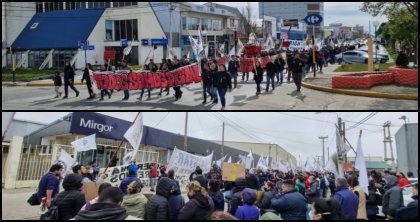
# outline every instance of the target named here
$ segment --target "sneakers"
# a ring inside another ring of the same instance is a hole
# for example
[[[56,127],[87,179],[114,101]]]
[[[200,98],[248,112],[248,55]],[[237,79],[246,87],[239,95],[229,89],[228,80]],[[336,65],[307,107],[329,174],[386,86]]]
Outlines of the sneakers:
[[[68,97],[69,96],[64,96],[63,99],[67,99]]]
[[[76,92],[76,97],[78,97],[80,93],[81,92]]]

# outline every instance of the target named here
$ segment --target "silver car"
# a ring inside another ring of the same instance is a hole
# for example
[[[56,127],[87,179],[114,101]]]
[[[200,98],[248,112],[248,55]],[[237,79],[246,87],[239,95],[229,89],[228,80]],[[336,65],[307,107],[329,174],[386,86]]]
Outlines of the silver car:
[[[344,63],[355,64],[353,63],[360,64],[367,64],[368,62],[368,53],[363,51],[353,50],[354,51],[349,51],[335,55],[335,61],[340,64],[344,62]],[[384,58],[378,55],[378,56],[376,59],[374,56],[374,63],[377,63],[384,59]]]

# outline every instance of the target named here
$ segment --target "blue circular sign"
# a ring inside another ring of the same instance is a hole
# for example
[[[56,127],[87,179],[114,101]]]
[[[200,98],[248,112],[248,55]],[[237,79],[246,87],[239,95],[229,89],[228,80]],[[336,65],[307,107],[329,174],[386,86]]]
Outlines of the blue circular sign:
[[[309,15],[304,19],[307,24],[309,25],[313,25],[321,23],[323,21],[323,17],[321,15],[313,14],[311,15]]]

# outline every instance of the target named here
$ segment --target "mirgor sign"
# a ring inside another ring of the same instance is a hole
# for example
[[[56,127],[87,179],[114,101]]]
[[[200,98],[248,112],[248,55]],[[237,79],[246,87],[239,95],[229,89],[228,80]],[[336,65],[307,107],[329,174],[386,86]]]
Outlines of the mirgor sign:
[[[87,121],[83,118],[81,118],[80,121],[80,127],[82,127],[94,129],[98,130],[98,132],[111,132],[113,128],[113,126],[106,125],[93,122],[95,121],[93,120],[87,120]]]

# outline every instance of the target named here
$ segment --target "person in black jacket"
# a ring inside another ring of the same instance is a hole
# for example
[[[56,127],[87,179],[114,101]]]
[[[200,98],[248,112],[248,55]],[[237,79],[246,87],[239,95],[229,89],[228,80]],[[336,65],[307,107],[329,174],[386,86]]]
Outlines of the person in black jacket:
[[[273,90],[275,90],[274,77],[277,72],[277,68],[275,64],[270,60],[267,64],[266,66],[267,76],[266,92],[268,92],[270,83],[271,81],[272,89]]]
[[[174,86],[173,88],[175,92],[174,97],[175,95],[175,100],[178,101],[182,96],[183,92],[181,90],[181,86]],[[170,67],[170,71],[180,68],[181,68],[181,64],[180,64],[178,59],[174,59],[173,62],[172,67]]]
[[[164,177],[158,182],[156,190],[156,195],[153,195],[149,200],[146,207],[146,212],[145,219],[148,220],[168,220],[170,215],[169,208],[169,204],[168,200],[170,196],[172,188],[173,188],[173,184],[172,180],[166,177]]]
[[[60,88],[62,85],[62,80],[60,74],[61,73],[57,71],[55,74],[54,81],[55,90],[56,94],[57,94],[55,98],[57,98],[61,97],[62,93],[60,92]]]
[[[82,177],[76,174],[69,174],[64,178],[63,185],[64,191],[58,194],[54,201],[54,206],[58,206],[58,210],[59,220],[68,220],[76,216],[81,208],[85,205],[86,201],[85,200],[85,195],[79,190],[82,186]]]
[[[261,66],[261,63],[258,61],[255,65],[255,69],[253,69],[254,77],[257,87],[256,96],[260,95],[261,93],[260,85],[263,79],[263,75],[264,71]]]
[[[276,58],[275,63],[277,67],[277,71],[276,75],[277,79],[277,84],[279,84],[279,81],[281,85],[283,82],[283,73],[285,66],[285,61],[282,57],[280,53],[277,56],[277,60]]]
[[[217,88],[218,83],[217,72],[218,70],[217,63],[213,63],[213,61],[209,61],[210,74],[212,82],[211,83],[211,89],[213,96],[213,101],[212,105],[214,105],[218,103]]]
[[[203,188],[207,188],[208,181],[202,174],[202,169],[200,168],[198,169],[196,169],[197,176],[192,180],[195,181],[196,181],[200,183],[200,184]]]
[[[246,175],[246,187],[252,189],[259,190],[259,183],[258,179],[254,173],[254,170],[252,169],[250,170],[248,175]]]
[[[79,91],[74,87],[74,82],[75,72],[73,68],[71,67],[69,62],[66,62],[64,70],[64,78],[65,88],[64,86],[65,91],[65,95],[63,98],[63,99],[67,99],[68,97],[68,86],[76,93],[76,97],[80,96],[79,95]]]
[[[227,89],[231,90],[232,89],[232,85],[230,75],[226,72],[226,68],[225,65],[220,64],[216,78],[217,78],[217,88],[221,102],[222,106],[222,110],[224,110],[226,105],[225,94],[226,96]]]
[[[301,88],[302,77],[303,73],[303,67],[304,65],[300,58],[300,52],[296,53],[295,57],[292,63],[293,77],[294,82],[297,87],[297,91],[300,92]]]
[[[238,59],[237,61],[237,57],[234,55],[232,55],[232,59],[228,64],[228,71],[230,75],[234,80],[234,88],[237,88],[237,84],[238,70],[240,65]]]
[[[92,67],[90,63],[87,63],[85,68],[84,71],[83,76],[81,82],[83,83],[84,80],[86,80],[86,85],[88,89],[89,94],[89,98],[87,99],[94,99],[96,95],[93,91],[92,88],[92,82],[90,76],[90,72],[92,71]]]
[[[202,73],[201,73],[203,84],[203,93],[204,99],[203,104],[206,104],[207,102],[207,93],[209,93],[211,97],[211,101],[213,100],[214,96],[212,93],[211,89],[212,85],[212,76],[210,72],[210,68],[208,63],[204,63],[202,67]]]
[[[178,216],[178,220],[207,220],[211,215],[214,211],[214,204],[212,198],[210,198],[205,188],[200,185],[197,181],[193,181],[187,185],[187,195],[190,200],[186,204],[181,210]]]

